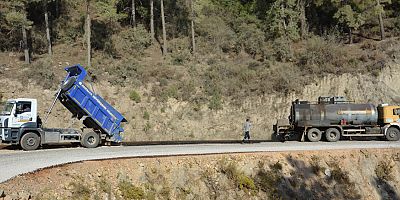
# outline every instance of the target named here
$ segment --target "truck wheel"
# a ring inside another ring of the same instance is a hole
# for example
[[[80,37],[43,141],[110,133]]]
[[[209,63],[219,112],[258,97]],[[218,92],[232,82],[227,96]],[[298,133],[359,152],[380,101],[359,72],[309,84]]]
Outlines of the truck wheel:
[[[86,132],[88,133],[83,133],[82,136],[81,141],[81,145],[87,148],[94,148],[98,146],[100,141],[99,134],[98,134],[94,132]]]
[[[308,130],[307,133],[307,137],[309,140],[309,141],[313,142],[317,142],[321,140],[322,136],[322,132],[318,129],[316,128],[312,128]]]
[[[75,82],[77,78],[75,76],[71,76],[73,77],[70,77],[62,84],[61,89],[62,91],[66,91],[72,87]]]
[[[326,130],[325,134],[327,141],[332,142],[337,142],[340,138],[340,131],[338,129],[334,128],[330,128]]]
[[[35,150],[39,147],[40,143],[40,138],[37,134],[32,132],[29,132],[25,134],[21,137],[20,144],[23,150],[29,151],[31,150]]]
[[[398,141],[400,138],[400,133],[399,129],[398,129],[394,127],[391,127],[387,129],[386,135],[386,139],[389,141]]]

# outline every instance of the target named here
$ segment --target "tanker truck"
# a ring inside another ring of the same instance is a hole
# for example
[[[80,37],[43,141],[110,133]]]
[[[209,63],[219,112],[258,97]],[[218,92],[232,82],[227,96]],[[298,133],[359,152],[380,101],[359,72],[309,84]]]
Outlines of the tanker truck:
[[[3,111],[0,112],[0,138],[3,143],[20,146],[25,150],[34,150],[44,144],[80,143],[83,147],[92,148],[97,147],[99,144],[109,142],[120,142],[122,139],[120,135],[124,130],[122,127],[123,122],[127,122],[125,117],[98,95],[93,92],[83,83],[87,73],[86,71],[80,64],[64,68],[67,74],[58,91],[53,102],[48,111],[44,121],[38,116],[38,104],[36,99],[28,98],[20,98],[10,99],[6,101]],[[82,124],[81,128],[77,129],[67,128],[52,128],[46,127],[47,118],[51,111],[57,101],[60,101],[63,106],[72,113],[73,118],[79,120]]]
[[[381,104],[377,106],[369,103],[361,104],[357,104],[353,102],[347,101],[345,97],[335,96],[331,97],[319,97],[317,102],[294,100],[292,104],[289,117],[286,119],[278,119],[274,127],[274,132],[276,137],[285,140],[295,137],[303,141],[307,140],[311,142],[317,142],[324,138],[329,142],[335,142],[345,137],[381,137],[391,141],[398,141],[400,138],[400,106]]]

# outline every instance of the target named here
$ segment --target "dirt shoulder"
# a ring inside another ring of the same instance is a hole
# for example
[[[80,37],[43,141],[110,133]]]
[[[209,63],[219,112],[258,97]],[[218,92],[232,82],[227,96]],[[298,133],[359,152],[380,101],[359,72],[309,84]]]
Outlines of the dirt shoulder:
[[[4,191],[5,199],[26,199],[30,197],[34,199],[275,199],[280,197],[284,199],[291,199],[295,198],[308,199],[398,199],[400,194],[400,149],[374,149],[368,150],[306,151],[283,153],[272,152],[266,153],[223,154],[198,156],[183,156],[119,159],[99,161],[89,161],[63,165],[38,171],[34,173],[19,176],[0,185],[0,189]]]

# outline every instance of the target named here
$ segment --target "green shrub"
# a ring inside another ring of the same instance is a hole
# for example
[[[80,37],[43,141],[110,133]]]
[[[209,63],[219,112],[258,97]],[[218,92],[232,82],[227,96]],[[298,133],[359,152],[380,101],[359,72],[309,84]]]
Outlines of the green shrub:
[[[283,178],[282,173],[278,170],[269,170],[261,169],[261,170],[257,172],[257,174],[255,178],[257,186],[268,195],[269,199],[281,199],[281,195],[279,190],[278,189],[277,185],[280,183]]]
[[[325,168],[320,166],[320,162],[319,164],[320,158],[314,155],[311,158],[311,168],[314,174],[318,175],[325,170]]]
[[[238,40],[241,45],[240,46],[244,47],[244,51],[254,57],[258,54],[261,54],[263,49],[265,37],[264,36],[265,34],[258,28],[256,24],[252,23],[253,24],[244,23],[239,26]]]
[[[96,71],[94,72],[100,74],[101,71],[107,72],[110,76],[104,77],[113,85],[119,85],[124,86],[130,84],[135,84],[137,85],[141,83],[140,81],[146,79],[147,77],[143,75],[144,67],[140,65],[137,61],[131,58],[124,59],[117,61],[119,62],[114,63],[115,60],[109,58],[105,58],[104,61],[110,61],[110,63],[97,63],[96,66],[108,66],[104,68],[97,68],[92,71]]]
[[[33,63],[29,66],[26,66],[26,71],[22,71],[21,77],[21,82],[24,82],[29,79],[33,81],[38,85],[45,89],[54,89],[58,87],[59,82],[56,78],[54,71],[52,69],[52,63],[50,59],[40,59],[40,60]]]
[[[97,182],[99,190],[102,192],[103,192],[109,195],[109,198],[112,194],[112,187],[111,183],[107,180],[105,176],[102,176]]]
[[[271,164],[270,167],[272,170],[277,171],[281,171],[283,167],[281,163],[278,162],[280,161],[276,162],[275,164]]]
[[[223,172],[227,177],[235,182],[236,187],[242,190],[248,190],[253,192],[253,195],[256,189],[257,189],[253,179],[250,177],[246,175],[242,171],[238,170],[236,165],[232,162],[228,163],[224,160],[220,161],[220,162],[222,174]]]
[[[117,33],[113,35],[111,39],[116,53],[121,56],[123,55],[136,56],[140,56],[144,54],[144,50],[151,45],[152,41],[151,36],[148,31],[147,31],[143,25],[139,24],[136,28],[128,28]]]
[[[148,120],[150,119],[150,115],[148,111],[144,111],[143,115],[143,119]]]
[[[166,108],[164,107],[163,106],[160,110],[161,113],[165,113],[166,112]]]
[[[276,60],[281,61],[283,62],[292,60],[294,58],[294,54],[292,49],[290,40],[280,37],[282,38],[278,38],[272,42],[272,47],[274,51],[274,53],[273,54],[276,59]]]
[[[191,54],[190,50],[191,46],[189,42],[189,38],[185,37],[187,38],[176,38],[169,41],[169,45],[168,47],[171,52],[170,55],[172,60],[172,64],[177,65],[182,65],[184,64],[191,59]]]
[[[119,182],[118,187],[120,191],[123,198],[126,199],[144,199],[145,195],[145,194],[142,188],[135,186],[129,181],[127,180],[123,180]]]
[[[31,33],[32,49],[36,52],[34,53],[40,54],[47,53],[48,51],[48,45],[46,35],[41,33],[41,30],[40,32],[38,31],[36,26],[33,26],[33,31],[32,29]]]
[[[394,26],[394,30],[395,34],[399,35],[400,33],[400,15],[395,18]]]
[[[334,162],[330,163],[331,168],[332,166],[331,175],[332,179],[336,181],[337,183],[347,185],[351,185],[352,183],[349,178],[348,173],[347,173],[344,171],[343,170],[335,160]]]
[[[88,200],[90,199],[92,191],[90,189],[86,183],[85,184],[81,178],[78,178],[75,182],[71,182],[69,185],[71,188],[70,193],[71,191],[71,195],[72,193],[71,199]]]
[[[393,174],[393,170],[394,166],[389,163],[391,162],[385,161],[380,161],[378,165],[375,168],[375,172],[377,176],[380,181],[392,181],[394,178]]]
[[[208,105],[209,109],[214,110],[222,110],[223,108],[222,99],[220,95],[218,94],[214,94],[211,98]]]
[[[178,95],[179,99],[183,101],[187,101],[191,100],[191,99],[193,95],[196,91],[195,84],[193,80],[182,80],[178,85]]]
[[[197,31],[200,36],[199,47],[204,43],[205,48],[200,48],[209,52],[217,52],[222,50],[224,52],[235,52],[237,47],[237,38],[238,38],[236,34],[221,17],[215,16],[208,16],[201,18],[198,24]]]
[[[150,123],[151,122],[146,122],[145,126],[143,127],[143,131],[146,133],[148,133],[152,127]]]
[[[140,103],[141,101],[141,97],[138,92],[137,92],[134,90],[133,89],[130,93],[129,98],[133,101],[137,103]]]
[[[169,98],[173,98],[178,99],[178,89],[176,85],[174,83],[173,85],[162,87],[153,87],[152,93],[156,98],[157,99],[163,102],[166,102]]]
[[[54,191],[48,188],[45,188],[45,189],[38,191],[40,192],[36,195],[35,195],[33,199],[38,200],[52,200],[57,199],[57,195],[54,192]]]

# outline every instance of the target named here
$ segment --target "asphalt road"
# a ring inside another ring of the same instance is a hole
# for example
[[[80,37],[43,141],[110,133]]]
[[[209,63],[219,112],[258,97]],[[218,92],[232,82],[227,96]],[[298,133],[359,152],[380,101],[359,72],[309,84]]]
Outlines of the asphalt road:
[[[175,145],[160,145],[138,146],[109,146],[92,149],[80,148],[61,148],[45,149],[33,151],[12,150],[4,149],[0,150],[0,183],[8,180],[15,176],[26,173],[32,172],[36,170],[57,165],[87,160],[93,160],[117,158],[143,157],[162,156],[185,155],[215,154],[220,153],[235,153],[258,152],[279,152],[296,151],[319,150],[354,149],[379,148],[400,148],[400,142],[376,141],[341,141],[336,143],[320,142],[316,143],[304,142],[287,142],[283,143],[275,142],[269,142],[249,144],[197,144]]]

